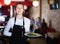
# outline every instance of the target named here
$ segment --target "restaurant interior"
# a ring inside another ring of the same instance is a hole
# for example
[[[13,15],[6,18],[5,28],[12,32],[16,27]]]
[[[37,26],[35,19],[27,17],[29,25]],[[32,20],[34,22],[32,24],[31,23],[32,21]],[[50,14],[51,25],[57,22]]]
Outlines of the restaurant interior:
[[[37,36],[32,36],[28,37],[30,36],[27,37],[27,42],[28,40],[30,44],[60,44],[60,0],[0,0],[0,44],[9,44],[10,40],[10,37],[4,36],[3,33],[4,30],[6,25],[10,18],[13,18],[16,14],[15,9],[15,5],[18,3],[22,3],[24,5],[25,13],[24,12],[25,15],[24,16],[30,19],[32,23],[31,24],[30,28],[31,32],[36,33],[37,33]]]

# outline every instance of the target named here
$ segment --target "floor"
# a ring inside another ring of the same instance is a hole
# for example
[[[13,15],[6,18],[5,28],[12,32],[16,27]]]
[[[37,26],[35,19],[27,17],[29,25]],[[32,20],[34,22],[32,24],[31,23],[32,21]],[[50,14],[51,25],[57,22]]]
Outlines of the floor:
[[[29,44],[46,44],[46,42],[44,38],[36,38],[34,39],[27,40],[31,43]]]

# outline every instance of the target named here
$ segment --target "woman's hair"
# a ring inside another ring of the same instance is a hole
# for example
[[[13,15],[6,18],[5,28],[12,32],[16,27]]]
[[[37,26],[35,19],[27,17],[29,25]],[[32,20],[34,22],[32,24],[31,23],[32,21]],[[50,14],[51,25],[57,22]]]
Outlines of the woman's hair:
[[[18,5],[20,4],[23,5],[23,9],[24,9],[24,5],[22,4],[24,3],[20,2],[15,5],[15,10],[17,6]]]

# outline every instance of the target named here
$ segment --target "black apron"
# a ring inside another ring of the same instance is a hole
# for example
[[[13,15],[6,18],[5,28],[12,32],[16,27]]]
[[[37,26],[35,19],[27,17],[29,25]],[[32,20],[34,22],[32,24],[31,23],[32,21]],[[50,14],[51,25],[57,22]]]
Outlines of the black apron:
[[[24,19],[23,17],[23,26],[17,25],[15,24],[16,20],[16,16],[14,22],[14,24],[12,34],[11,38],[12,37],[10,44],[28,44],[28,43],[25,38],[24,35],[25,31],[24,24],[25,26]]]

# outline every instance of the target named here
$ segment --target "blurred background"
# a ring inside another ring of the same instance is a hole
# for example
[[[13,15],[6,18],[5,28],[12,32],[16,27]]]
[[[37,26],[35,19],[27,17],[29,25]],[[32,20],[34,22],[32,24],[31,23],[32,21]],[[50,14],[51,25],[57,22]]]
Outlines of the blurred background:
[[[60,37],[60,0],[0,0],[0,31],[2,33],[10,17],[11,18],[14,17],[17,14],[15,13],[15,5],[18,3],[19,3],[19,2],[22,3],[24,5],[24,9],[25,9],[25,15],[24,16],[28,18],[31,19],[31,28],[30,28],[32,30],[34,29],[34,31],[41,34],[44,35],[45,39],[42,41],[42,43],[40,42],[38,44],[49,44],[50,43],[50,44],[60,44],[60,38],[59,37]],[[48,37],[46,37],[46,35],[50,37],[50,39]],[[52,43],[52,42],[56,42],[56,43]],[[47,40],[47,43],[46,43],[46,40]],[[43,19],[45,19],[43,20]],[[44,43],[43,42],[44,41]],[[31,44],[33,44],[31,43]],[[27,6],[26,5],[27,5]],[[48,38],[48,39],[47,38]],[[53,38],[53,39],[52,39]],[[35,42],[35,41],[34,41]],[[35,43],[34,43],[35,44]]]

